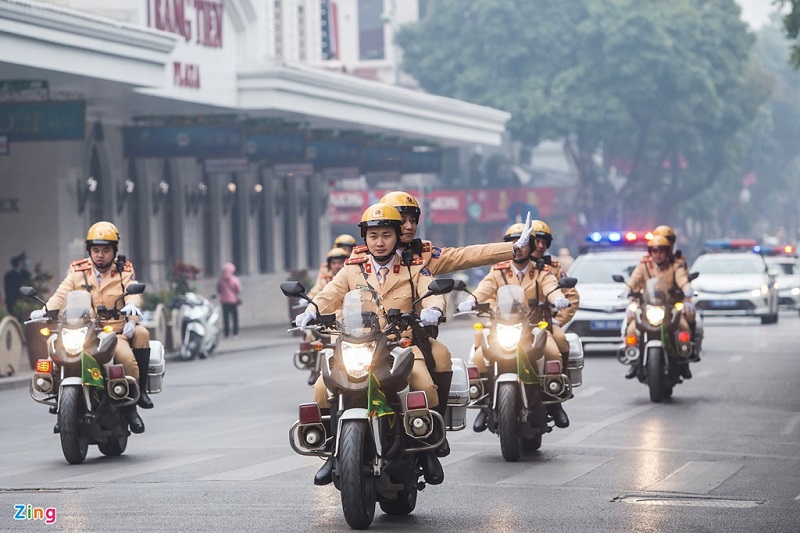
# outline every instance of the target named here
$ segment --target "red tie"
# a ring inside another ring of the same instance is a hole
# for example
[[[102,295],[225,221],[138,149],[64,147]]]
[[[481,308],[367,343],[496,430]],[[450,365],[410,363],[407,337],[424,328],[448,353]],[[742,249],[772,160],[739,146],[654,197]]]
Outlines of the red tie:
[[[381,287],[383,287],[385,283],[389,271],[388,267],[383,266],[379,270],[379,276],[378,276]]]

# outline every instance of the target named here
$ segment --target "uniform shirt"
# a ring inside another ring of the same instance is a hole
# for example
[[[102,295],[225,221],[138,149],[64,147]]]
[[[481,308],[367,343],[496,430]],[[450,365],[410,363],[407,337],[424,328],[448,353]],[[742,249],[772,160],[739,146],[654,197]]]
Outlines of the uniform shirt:
[[[543,265],[542,270],[537,270],[533,262],[529,261],[525,268],[525,275],[521,282],[517,278],[513,261],[506,261],[493,265],[492,270],[483,278],[474,292],[477,302],[489,302],[493,307],[497,291],[502,285],[519,285],[524,289],[526,300],[535,299],[542,302],[546,297],[552,303],[558,298],[566,297],[557,286],[557,279],[550,270],[550,265]]]
[[[657,266],[650,255],[645,255],[635,268],[628,282],[632,291],[642,291],[645,287],[647,280],[653,278],[658,280],[656,284],[658,289],[666,292],[672,289],[677,288],[685,292],[691,287],[685,267],[680,267],[673,261],[666,260],[663,265]]]
[[[333,278],[331,271],[326,261],[321,264],[318,273],[317,279],[313,287],[307,293],[310,298],[312,298],[322,290]]]
[[[116,301],[124,292],[123,287],[137,282],[131,261],[126,262],[122,272],[118,272],[115,261],[105,274],[100,275],[89,258],[85,258],[72,262],[66,276],[54,293],[47,302],[47,309],[62,309],[65,303],[67,294],[74,290],[89,290],[94,308],[103,305],[110,309],[115,306],[119,309],[129,303],[141,308],[141,295],[127,295],[124,300]],[[115,333],[121,333],[126,318],[123,314],[119,319],[109,321],[104,323],[114,327]],[[138,317],[131,318],[138,322]]]

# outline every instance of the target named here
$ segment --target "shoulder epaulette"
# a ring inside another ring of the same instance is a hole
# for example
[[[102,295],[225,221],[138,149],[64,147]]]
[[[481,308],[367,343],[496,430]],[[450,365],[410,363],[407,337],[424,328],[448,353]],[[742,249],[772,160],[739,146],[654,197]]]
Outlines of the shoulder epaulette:
[[[422,252],[424,253],[431,252],[432,248],[433,248],[432,243],[432,242],[427,240],[423,240],[422,247]]]
[[[370,258],[368,256],[364,255],[363,256],[355,257],[351,257],[345,260],[345,264],[347,265],[356,264],[360,264],[368,262]]]
[[[555,269],[559,267],[560,266],[558,261],[553,259],[552,259],[550,264],[553,269]]]
[[[511,267],[511,261],[502,261],[504,262],[500,262],[493,265],[493,270],[503,270],[510,269]]]
[[[84,271],[91,270],[92,266],[91,259],[87,258],[76,260],[70,264],[70,268],[75,271]]]
[[[358,245],[353,248],[352,253],[355,254],[362,254],[367,252],[368,248],[366,245]]]
[[[543,264],[540,271],[547,272],[551,271],[552,267],[552,265],[548,264]]]

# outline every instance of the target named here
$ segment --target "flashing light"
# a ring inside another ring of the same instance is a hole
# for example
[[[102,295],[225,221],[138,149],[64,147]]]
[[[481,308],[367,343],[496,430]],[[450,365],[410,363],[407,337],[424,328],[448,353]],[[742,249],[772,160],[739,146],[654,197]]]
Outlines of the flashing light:
[[[756,253],[760,253],[763,250],[756,240],[752,239],[712,239],[704,242],[704,248],[711,251],[752,251]]]
[[[794,246],[790,245],[781,245],[779,246],[775,246],[771,248],[767,248],[762,250],[765,255],[778,256],[776,255],[796,256],[796,250]]]
[[[678,336],[679,343],[680,342],[689,342],[690,340],[690,333],[688,332],[680,332]]]
[[[320,341],[314,341],[310,343],[311,348],[315,351],[321,351],[323,348],[323,343]]]
[[[48,374],[52,372],[52,361],[45,359],[39,359],[36,364],[36,372]]]
[[[637,344],[638,344],[638,339],[636,336],[630,335],[626,337],[626,341],[625,341],[627,346],[633,346]]]
[[[621,236],[619,232],[613,231],[615,232],[611,232],[608,234],[608,238],[610,242],[618,242],[621,240]]]
[[[586,236],[586,241],[592,243],[600,245],[621,246],[645,246],[648,240],[652,238],[652,233],[641,231],[628,230],[624,231],[613,231],[603,232],[595,231]]]

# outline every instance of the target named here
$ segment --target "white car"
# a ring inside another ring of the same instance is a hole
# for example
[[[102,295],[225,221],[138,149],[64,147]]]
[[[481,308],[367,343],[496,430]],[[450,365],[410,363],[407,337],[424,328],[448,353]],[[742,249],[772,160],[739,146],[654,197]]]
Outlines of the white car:
[[[779,300],[779,306],[783,308],[792,309],[800,311],[800,268],[797,257],[790,255],[771,255],[764,258],[770,270],[776,277],[776,282],[778,286]]]
[[[704,254],[698,257],[691,267],[690,272],[697,272],[701,275],[691,283],[698,295],[694,298],[695,307],[706,317],[721,316],[759,316],[763,325],[778,322],[778,290],[775,276],[771,275],[763,257],[757,253],[743,251],[741,252],[715,252]]]

